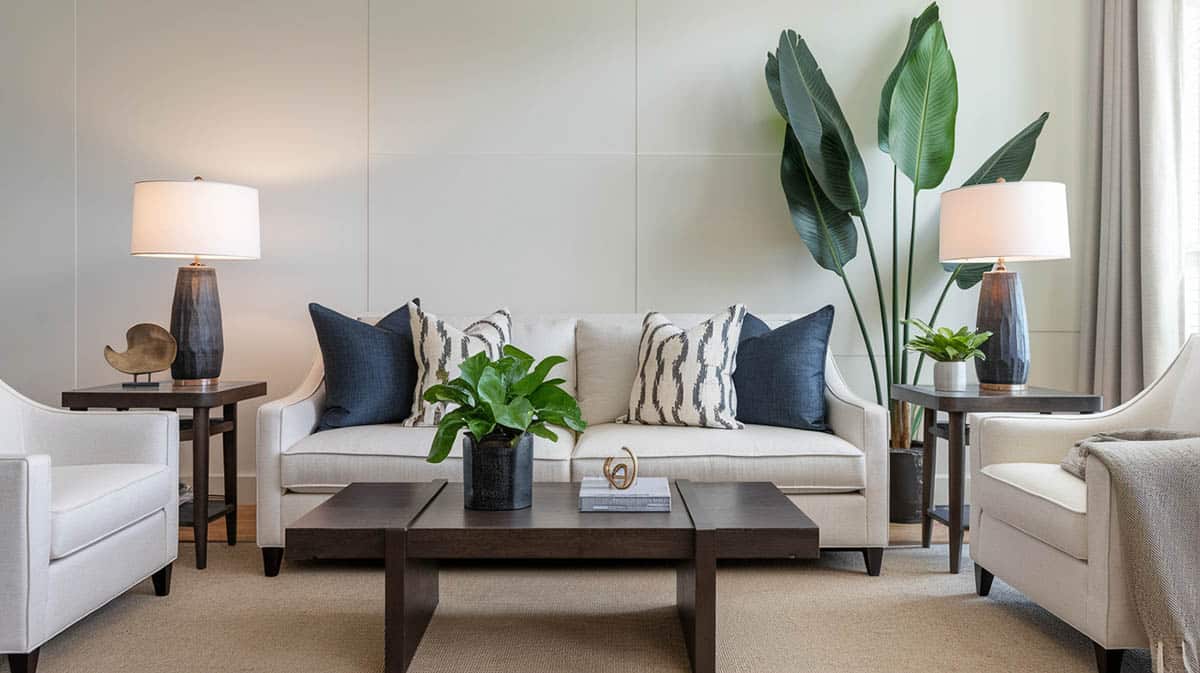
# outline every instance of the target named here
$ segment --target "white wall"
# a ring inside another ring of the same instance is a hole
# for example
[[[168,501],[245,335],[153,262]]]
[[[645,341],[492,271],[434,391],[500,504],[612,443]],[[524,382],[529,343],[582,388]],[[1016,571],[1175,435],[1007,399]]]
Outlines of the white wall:
[[[901,49],[908,23],[925,1],[727,0],[454,0],[170,3],[132,0],[3,3],[0,56],[3,155],[0,159],[0,278],[6,329],[0,332],[0,378],[52,405],[62,389],[117,380],[100,355],[104,344],[121,344],[125,328],[137,321],[167,322],[175,263],[128,257],[131,182],[139,179],[198,175],[257,186],[262,192],[263,260],[218,263],[226,330],[226,378],[266,378],[275,397],[299,383],[315,348],[305,304],[315,300],[348,312],[386,311],[416,295],[441,312],[486,311],[504,303],[517,311],[709,311],[738,300],[761,312],[806,311],[832,301],[839,310],[832,346],[847,374],[865,396],[871,392],[869,365],[840,282],[814,264],[790,224],[776,174],[782,127],[763,84],[762,66],[782,27],[805,35],[838,93],[868,163],[873,188],[867,214],[882,250],[890,238],[890,162],[874,148],[879,87]],[[1028,177],[1064,181],[1069,185],[1076,250],[1089,217],[1095,182],[1089,148],[1087,0],[1016,0],[1000,3],[949,0],[940,3],[960,81],[957,159],[945,185],[958,185],[992,150],[1045,109],[1052,114]],[[1023,266],[1034,351],[1033,383],[1071,388],[1075,384],[1080,264],[1077,260]],[[919,315],[927,315],[944,278],[936,265],[936,195],[924,194],[920,208],[916,294]],[[953,291],[942,321],[972,324],[977,294]],[[874,302],[864,244],[850,274],[869,315]],[[253,428],[246,424],[239,470],[253,476]]]

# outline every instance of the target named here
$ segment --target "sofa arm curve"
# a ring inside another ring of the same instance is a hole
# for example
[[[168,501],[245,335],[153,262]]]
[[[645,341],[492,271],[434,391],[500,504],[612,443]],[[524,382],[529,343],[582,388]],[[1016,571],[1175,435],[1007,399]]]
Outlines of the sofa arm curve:
[[[888,505],[889,483],[888,412],[884,407],[859,397],[847,385],[832,357],[828,357],[826,368],[826,396],[828,424],[833,433],[861,450],[865,456],[866,470],[866,487],[864,493],[867,499],[867,535],[874,546],[886,546],[888,542]]]
[[[281,473],[281,455],[288,448],[315,431],[324,407],[324,373],[322,359],[318,356],[304,380],[298,387],[286,396],[262,405],[257,414],[256,484],[257,496],[257,540],[260,547],[281,546],[283,541],[281,502],[283,491]]]
[[[0,574],[0,604],[6,607],[0,611],[0,652],[28,652],[45,640],[45,608],[47,596],[50,550],[50,457],[43,454],[0,455]]]
[[[68,411],[30,402],[25,440],[26,453],[51,456],[57,466],[111,463],[136,463],[169,464],[178,461],[178,416],[176,412],[147,410],[115,411]]]

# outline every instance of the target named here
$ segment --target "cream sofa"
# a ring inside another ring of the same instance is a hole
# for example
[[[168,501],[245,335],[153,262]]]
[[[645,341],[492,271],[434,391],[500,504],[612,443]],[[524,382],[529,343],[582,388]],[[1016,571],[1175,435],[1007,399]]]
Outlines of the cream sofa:
[[[513,343],[536,356],[565,355],[570,361],[554,371],[567,382],[563,386],[576,395],[589,428],[577,439],[562,431],[557,444],[535,437],[534,481],[567,481],[600,474],[602,460],[628,445],[639,455],[640,474],[705,481],[752,480],[773,481],[820,526],[821,547],[863,550],[869,572],[876,575],[888,537],[888,482],[887,413],[882,407],[855,396],[841,376],[832,357],[827,357],[826,392],[832,434],[764,426],[747,426],[743,431],[616,424],[614,420],[625,411],[633,382],[643,315],[526,316],[514,315]],[[461,482],[461,448],[439,465],[424,461],[435,429],[380,425],[314,432],[323,404],[323,368],[319,354],[304,382],[291,394],[260,407],[258,419],[257,463],[257,537],[268,576],[277,572],[285,543],[285,527],[351,481],[424,481],[440,477]],[[671,316],[680,325],[692,325],[706,319],[707,315]],[[796,316],[761,316],[773,328]],[[474,318],[445,316],[453,324],[466,324]]]
[[[972,497],[970,554],[975,564],[978,594],[987,596],[993,576],[999,577],[1093,640],[1100,673],[1119,671],[1122,650],[1147,647],[1146,636],[1132,603],[1125,575],[1122,544],[1110,474],[1095,457],[1088,457],[1085,483],[1061,469],[1060,462],[1074,442],[1099,432],[1150,427],[1177,430],[1200,430],[1196,401],[1200,394],[1200,336],[1193,336],[1167,372],[1133,400],[1104,413],[1086,416],[977,415],[970,418],[971,434]]]
[[[178,416],[172,412],[70,412],[34,403],[0,381],[0,653],[7,653],[13,673],[35,671],[39,649],[46,641],[152,575],[156,594],[168,594],[171,566],[178,553]]]

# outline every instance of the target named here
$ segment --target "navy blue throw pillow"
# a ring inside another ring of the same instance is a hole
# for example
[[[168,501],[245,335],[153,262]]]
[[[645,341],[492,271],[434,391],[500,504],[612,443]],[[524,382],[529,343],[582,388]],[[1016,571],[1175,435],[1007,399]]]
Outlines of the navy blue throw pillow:
[[[325,408],[318,426],[318,430],[403,421],[411,412],[417,372],[407,304],[387,315],[374,326],[344,315],[315,303],[309,303],[309,310],[320,347],[324,364],[326,395]]]
[[[828,305],[818,311],[772,330],[762,320],[747,313],[742,326],[733,378],[737,395],[737,419],[743,423],[786,427],[827,432],[825,390],[825,368],[828,345],[835,307]]]

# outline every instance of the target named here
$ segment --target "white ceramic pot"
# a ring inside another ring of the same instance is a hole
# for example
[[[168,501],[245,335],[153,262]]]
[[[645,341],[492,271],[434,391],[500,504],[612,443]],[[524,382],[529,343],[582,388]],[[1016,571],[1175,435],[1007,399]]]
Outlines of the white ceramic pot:
[[[955,362],[934,362],[934,376],[935,388],[940,391],[953,392],[961,392],[966,390],[967,364],[964,360]]]

